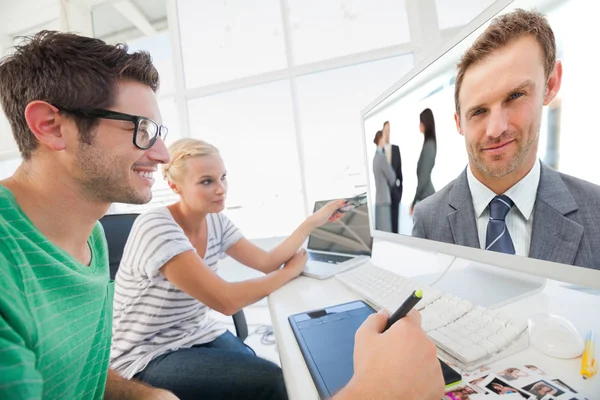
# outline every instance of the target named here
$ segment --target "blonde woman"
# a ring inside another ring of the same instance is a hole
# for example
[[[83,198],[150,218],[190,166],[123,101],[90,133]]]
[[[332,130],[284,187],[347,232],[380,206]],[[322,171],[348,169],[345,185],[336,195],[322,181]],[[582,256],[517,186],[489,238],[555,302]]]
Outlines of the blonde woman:
[[[170,146],[171,161],[164,166],[163,174],[171,189],[181,197],[177,203],[148,211],[137,218],[127,242],[115,283],[113,338],[111,353],[111,367],[127,378],[135,378],[153,386],[170,390],[181,399],[214,398],[241,399],[286,399],[287,395],[280,367],[256,356],[252,350],[208,314],[211,308],[228,316],[263,298],[299,275],[307,260],[306,252],[298,249],[313,229],[341,216],[335,211],[345,202],[333,201],[309,217],[281,244],[269,252],[260,249],[244,238],[242,234],[222,212],[225,206],[227,191],[226,169],[217,149],[204,141],[189,138],[179,140]],[[226,254],[245,265],[264,273],[264,277],[238,282],[226,282],[217,275],[218,260]]]

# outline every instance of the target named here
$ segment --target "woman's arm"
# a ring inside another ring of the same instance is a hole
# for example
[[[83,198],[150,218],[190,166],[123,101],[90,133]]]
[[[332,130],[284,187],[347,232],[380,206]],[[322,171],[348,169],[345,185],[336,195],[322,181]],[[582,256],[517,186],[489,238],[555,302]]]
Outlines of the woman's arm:
[[[278,269],[293,256],[311,233],[315,229],[330,220],[335,220],[340,218],[341,214],[336,213],[337,209],[344,205],[344,200],[336,200],[329,203],[310,216],[289,236],[280,244],[270,251],[266,251],[253,244],[248,240],[243,238],[239,240],[225,252],[239,262],[249,267],[264,273],[269,273]]]
[[[241,309],[260,300],[279,288],[300,274],[306,263],[307,256],[305,251],[298,252],[289,260],[283,268],[259,278],[238,282],[228,282],[219,277],[216,273],[209,268],[195,251],[186,251],[174,257],[159,269],[167,279],[177,287],[214,310],[226,315],[232,315]]]

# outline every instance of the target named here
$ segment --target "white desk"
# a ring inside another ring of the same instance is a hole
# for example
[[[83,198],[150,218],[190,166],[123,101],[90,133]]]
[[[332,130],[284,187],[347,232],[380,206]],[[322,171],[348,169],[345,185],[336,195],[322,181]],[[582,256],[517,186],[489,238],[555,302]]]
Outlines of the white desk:
[[[292,314],[333,305],[358,299],[356,295],[335,279],[319,280],[300,276],[269,296],[269,304],[274,330],[277,340],[281,363],[290,400],[318,399],[319,397],[287,319]],[[556,314],[569,319],[581,333],[586,334],[591,327],[600,335],[600,296],[586,293],[568,288],[560,282],[549,281],[543,291],[527,298],[499,309],[508,315],[525,318],[536,313]],[[576,390],[591,399],[600,399],[600,373],[585,382],[579,374],[582,359],[560,360],[545,356],[531,347],[524,351],[499,361],[491,365],[493,371],[524,364],[533,364],[570,385]],[[384,268],[396,267],[395,272],[409,277],[431,271],[436,257],[388,243],[375,243],[373,263]]]

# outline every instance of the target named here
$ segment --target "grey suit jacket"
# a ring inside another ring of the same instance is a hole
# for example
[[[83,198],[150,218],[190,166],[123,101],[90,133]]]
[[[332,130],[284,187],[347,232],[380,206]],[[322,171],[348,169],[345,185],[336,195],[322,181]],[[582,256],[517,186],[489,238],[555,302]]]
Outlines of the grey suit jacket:
[[[395,185],[396,176],[391,166],[387,161],[385,154],[379,151],[376,151],[373,160],[373,170],[376,193],[375,200],[376,205],[391,205],[391,197],[390,188]]]
[[[600,269],[600,187],[580,179],[560,173],[542,163],[539,185],[533,213],[533,223],[529,257],[595,269]],[[417,204],[413,217],[413,236],[466,246],[481,248],[479,241],[473,204],[465,170],[459,177],[435,194]]]

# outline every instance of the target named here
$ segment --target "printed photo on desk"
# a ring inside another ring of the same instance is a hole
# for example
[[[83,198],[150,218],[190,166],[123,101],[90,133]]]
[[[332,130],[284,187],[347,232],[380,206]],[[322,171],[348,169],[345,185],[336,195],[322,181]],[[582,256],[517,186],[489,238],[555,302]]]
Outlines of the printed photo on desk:
[[[464,383],[459,386],[448,389],[443,400],[468,400],[491,399],[499,397],[506,400],[510,398],[534,400],[589,400],[593,399],[580,395],[570,384],[559,378],[552,376],[536,365],[529,364],[509,366],[505,364],[498,368],[492,368],[484,366],[469,374],[463,373]]]

